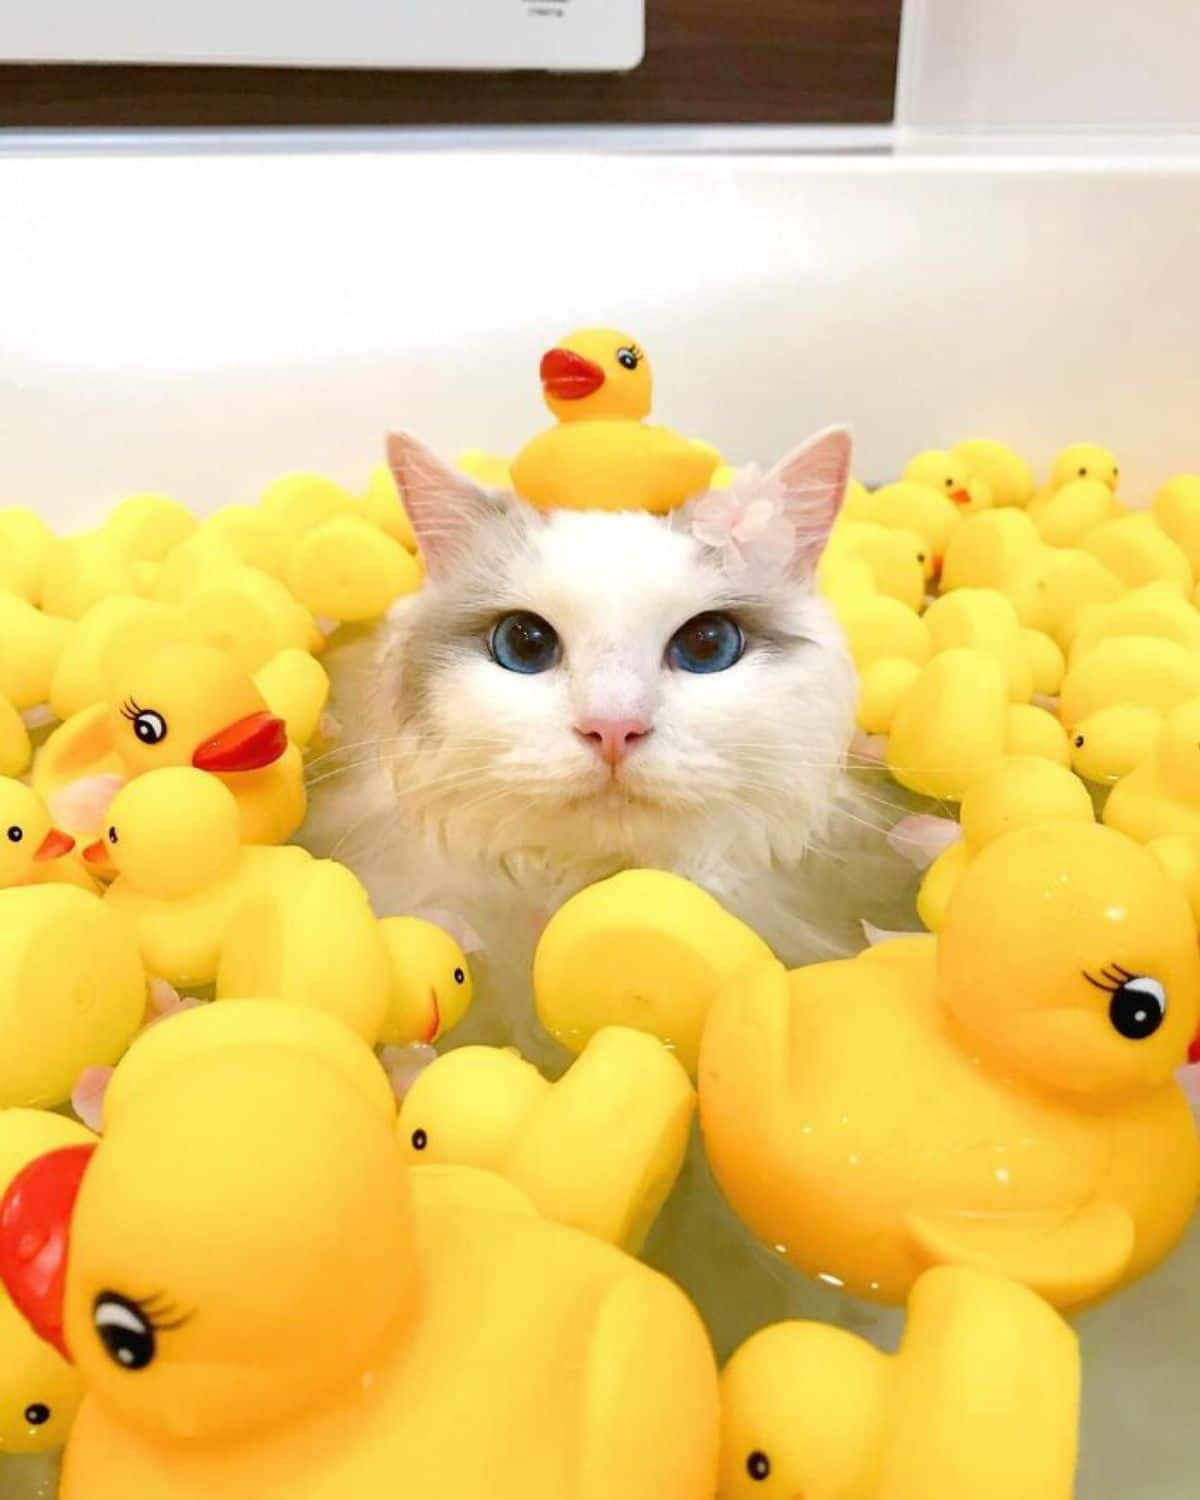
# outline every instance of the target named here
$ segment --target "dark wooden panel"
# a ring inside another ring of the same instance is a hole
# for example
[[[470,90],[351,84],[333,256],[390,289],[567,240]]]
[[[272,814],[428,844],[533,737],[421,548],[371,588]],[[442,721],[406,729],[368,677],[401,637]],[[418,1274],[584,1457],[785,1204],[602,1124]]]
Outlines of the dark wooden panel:
[[[891,120],[900,0],[647,0],[648,48],[644,66],[630,75],[458,74],[255,69],[0,66],[0,126],[194,126],[673,123],[876,123]]]

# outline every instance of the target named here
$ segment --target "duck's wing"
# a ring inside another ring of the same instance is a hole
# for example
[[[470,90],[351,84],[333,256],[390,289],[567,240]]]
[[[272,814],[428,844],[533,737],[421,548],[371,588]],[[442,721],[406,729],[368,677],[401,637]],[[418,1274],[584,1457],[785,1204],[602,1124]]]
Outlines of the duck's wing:
[[[919,1254],[931,1264],[957,1264],[995,1273],[1024,1284],[1061,1309],[1088,1303],[1112,1289],[1124,1273],[1134,1250],[1135,1226],[1129,1211],[1110,1201],[1095,1201],[1068,1215],[1035,1214],[1006,1216],[958,1214],[912,1216],[908,1222],[909,1234]]]

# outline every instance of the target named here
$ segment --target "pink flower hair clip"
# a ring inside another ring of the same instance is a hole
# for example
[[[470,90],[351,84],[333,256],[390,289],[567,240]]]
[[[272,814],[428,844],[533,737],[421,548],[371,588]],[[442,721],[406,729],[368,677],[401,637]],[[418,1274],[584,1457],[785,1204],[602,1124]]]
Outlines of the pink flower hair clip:
[[[749,465],[737,472],[728,490],[710,492],[690,507],[690,531],[697,541],[719,554],[724,570],[732,576],[771,580],[788,570],[796,545],[796,530],[786,514],[784,487],[778,475],[764,473],[755,465]]]

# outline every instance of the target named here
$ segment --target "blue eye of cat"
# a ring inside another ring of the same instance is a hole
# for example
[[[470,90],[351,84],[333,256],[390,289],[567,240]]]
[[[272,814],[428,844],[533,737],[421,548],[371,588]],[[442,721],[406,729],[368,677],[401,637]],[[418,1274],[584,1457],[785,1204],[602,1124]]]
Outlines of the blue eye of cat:
[[[489,650],[496,663],[506,670],[527,675],[542,673],[556,666],[562,653],[557,633],[547,621],[532,612],[520,611],[505,616],[494,626],[489,639]]]
[[[692,673],[711,673],[724,671],[735,665],[744,653],[745,641],[741,630],[733,619],[720,613],[711,612],[699,615],[688,621],[674,634],[667,648],[667,662],[674,668]]]

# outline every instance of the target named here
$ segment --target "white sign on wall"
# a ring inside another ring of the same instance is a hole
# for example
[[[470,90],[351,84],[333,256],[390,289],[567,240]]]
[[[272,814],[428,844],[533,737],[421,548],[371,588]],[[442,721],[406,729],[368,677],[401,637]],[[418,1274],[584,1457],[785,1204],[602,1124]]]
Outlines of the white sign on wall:
[[[644,52],[644,0],[5,0],[0,6],[0,60],[354,67],[622,71],[637,67]]]

